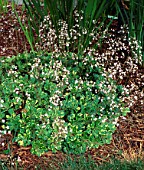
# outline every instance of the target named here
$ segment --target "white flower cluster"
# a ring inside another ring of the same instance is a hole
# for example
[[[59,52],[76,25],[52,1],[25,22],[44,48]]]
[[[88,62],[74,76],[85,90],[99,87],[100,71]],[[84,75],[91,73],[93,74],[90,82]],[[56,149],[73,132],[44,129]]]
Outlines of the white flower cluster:
[[[58,142],[62,142],[67,136],[68,130],[66,124],[65,126],[65,121],[62,119],[58,117],[53,121],[52,125],[53,129],[54,129],[52,137],[55,142],[57,143]]]
[[[110,29],[104,37],[102,44],[104,44],[106,48],[100,53],[99,49],[94,50],[90,49],[91,52],[92,50],[92,54],[96,57],[97,65],[104,67],[104,71],[105,70],[109,72],[109,77],[115,79],[118,83],[123,85],[124,87],[124,91],[122,100],[126,102],[128,107],[130,107],[135,104],[137,97],[137,99],[142,97],[142,91],[138,88],[143,86],[143,75],[142,73],[138,73],[139,65],[140,63],[141,65],[142,57],[141,48],[137,41],[134,39],[129,39],[127,38],[128,34],[127,27],[121,27],[121,29],[118,33],[118,35],[115,34],[115,29]],[[137,76],[137,83],[133,82],[129,82],[129,81],[132,77],[136,78]],[[139,53],[139,57],[136,51],[138,48],[140,49]],[[103,45],[102,46],[104,49]],[[126,95],[128,94],[129,96]]]
[[[106,28],[103,32],[101,31],[102,27],[98,29],[95,25],[93,29],[93,30],[89,32],[90,31],[86,29],[88,28],[83,27],[81,23],[82,23],[84,18],[83,18],[81,14],[84,13],[81,11],[80,15],[76,9],[74,12],[74,20],[75,24],[70,28],[68,28],[68,23],[65,23],[67,22],[63,20],[59,20],[58,23],[58,36],[55,29],[53,24],[52,26],[52,22],[49,14],[47,17],[46,15],[43,21],[40,26],[39,31],[40,42],[36,43],[36,49],[39,51],[44,50],[42,51],[53,52],[64,52],[73,51],[73,52],[78,50],[78,48],[83,50],[84,52],[89,51],[91,54],[90,47],[92,43],[90,40],[89,43],[89,47],[85,47],[87,48],[84,47],[82,42],[85,38],[85,37],[88,33],[89,38],[88,39],[93,41],[97,41],[99,39],[99,35],[101,38],[104,37],[107,32],[107,30]],[[94,19],[93,23],[97,23]],[[100,45],[98,42],[98,46]],[[98,32],[99,30],[99,34]]]

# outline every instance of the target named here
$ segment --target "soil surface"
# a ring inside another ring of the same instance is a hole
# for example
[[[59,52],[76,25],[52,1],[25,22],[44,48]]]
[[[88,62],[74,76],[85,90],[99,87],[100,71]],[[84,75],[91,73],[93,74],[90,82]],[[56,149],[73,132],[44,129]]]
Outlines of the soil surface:
[[[123,160],[123,159],[130,160],[136,159],[140,158],[144,160],[144,87],[141,85],[141,90],[142,96],[136,99],[135,104],[130,107],[131,111],[125,118],[121,117],[118,122],[119,126],[113,135],[113,140],[112,138],[111,144],[102,146],[97,149],[92,149],[86,152],[85,156],[91,155],[95,161],[95,162],[99,164],[103,162],[108,162],[110,158],[114,157]],[[57,162],[63,161],[66,155],[60,152],[54,154],[50,151],[46,153],[40,157],[35,156],[30,153],[30,147],[19,147],[16,143],[12,143],[12,135],[7,134],[2,138],[0,138],[0,143],[5,143],[5,146],[0,145],[0,160],[6,163],[10,167],[15,169],[15,165],[13,163],[16,159],[19,163],[19,165],[25,169],[35,169],[38,164],[42,169],[46,169],[53,164],[57,167]],[[0,56],[9,56],[16,55],[25,51],[30,51],[30,47],[22,30],[17,20],[15,15],[12,11],[10,5],[8,8],[8,12],[4,14],[4,12],[0,17]],[[139,68],[136,74],[127,78],[127,82],[132,83],[137,83],[137,79],[139,74],[144,76],[144,69],[140,67]],[[11,151],[8,155],[3,152],[8,149],[9,146]],[[21,10],[21,6],[17,6],[17,10],[20,14]],[[112,25],[114,27],[117,21],[116,20]],[[142,85],[144,80],[141,78]],[[26,14],[23,14],[24,19]],[[120,82],[121,84],[124,82]]]

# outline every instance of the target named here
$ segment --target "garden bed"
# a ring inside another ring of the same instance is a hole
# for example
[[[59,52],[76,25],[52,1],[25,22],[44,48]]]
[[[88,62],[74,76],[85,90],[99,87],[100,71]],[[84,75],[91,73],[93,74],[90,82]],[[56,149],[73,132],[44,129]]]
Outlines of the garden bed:
[[[135,100],[134,104],[130,108],[131,113],[128,113],[126,117],[121,117],[118,122],[119,126],[113,135],[113,138],[111,144],[102,146],[97,149],[93,149],[89,150],[85,153],[85,156],[91,155],[95,162],[99,164],[104,162],[108,162],[112,157],[122,160],[132,160],[140,158],[144,160],[144,104],[143,106],[144,96],[143,82],[144,76],[144,70],[138,64],[137,69],[134,73],[128,74],[124,77],[126,78],[122,80],[116,77],[118,84],[125,85],[130,88],[133,86],[137,87],[138,95],[136,94],[136,90],[131,90],[131,95]],[[0,159],[7,164],[11,164],[8,166],[12,166],[16,159],[21,166],[27,169],[33,168],[37,165],[41,166],[41,168],[45,169],[45,167],[51,163],[55,164],[56,167],[58,162],[63,161],[66,155],[61,152],[58,152],[54,154],[50,151],[46,153],[40,157],[35,156],[30,153],[30,147],[19,147],[16,143],[12,143],[12,135],[6,134],[4,138],[0,138]],[[30,47],[17,21],[16,17],[12,13],[11,7],[9,5],[8,13],[3,15],[0,19],[0,56],[12,57],[12,55],[16,55],[25,51],[30,51]],[[111,30],[116,30],[117,28],[117,21],[115,20],[111,26]],[[106,50],[107,45],[105,42],[102,49],[98,52],[103,53],[105,48]],[[21,6],[18,6],[17,9],[21,13]],[[125,61],[121,60],[120,59],[120,63]],[[116,36],[120,36],[115,34],[115,31],[113,31]]]

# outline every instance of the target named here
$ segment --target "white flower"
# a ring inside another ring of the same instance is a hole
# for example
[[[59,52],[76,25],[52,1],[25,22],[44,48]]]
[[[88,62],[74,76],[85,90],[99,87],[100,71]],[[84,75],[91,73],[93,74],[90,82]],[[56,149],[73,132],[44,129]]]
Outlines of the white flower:
[[[5,129],[3,132],[3,134],[6,134],[7,133]]]
[[[21,159],[18,155],[17,161],[20,162],[21,160]]]
[[[108,118],[104,119],[103,118],[102,123],[105,123],[107,119]]]
[[[6,143],[1,143],[2,146],[6,145],[4,144]]]
[[[15,90],[15,92],[20,90],[18,89],[20,88],[15,88],[14,92]]]
[[[24,84],[19,84],[20,87],[24,86],[22,85]]]
[[[9,128],[10,130],[9,126],[4,127],[8,130]]]
[[[5,123],[5,119],[2,119],[1,122],[4,123]]]
[[[0,105],[1,109],[3,106],[2,102],[3,104],[4,102],[5,101],[1,99],[0,101]]]

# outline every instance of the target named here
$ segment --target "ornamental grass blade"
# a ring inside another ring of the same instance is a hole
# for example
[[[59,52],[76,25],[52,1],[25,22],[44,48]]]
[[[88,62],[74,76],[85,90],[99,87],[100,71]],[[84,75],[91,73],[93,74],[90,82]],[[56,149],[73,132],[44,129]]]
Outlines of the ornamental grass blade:
[[[137,50],[137,54],[139,62],[141,57],[142,59],[142,64],[144,67],[144,1],[142,0],[132,0],[130,1],[129,18],[130,18],[129,21],[129,37],[132,37],[136,39],[138,43],[139,49],[138,47]],[[141,46],[142,48],[141,50],[140,48]]]
[[[28,25],[24,22],[23,24],[21,17],[21,15],[20,17],[16,9],[12,6],[14,12],[21,27],[23,32],[24,32],[24,36],[25,35],[27,40],[30,45],[32,52],[34,52],[34,46],[33,46],[35,39],[34,41],[33,31],[31,25],[29,17],[28,20]]]
[[[58,2],[60,1],[56,0],[52,1],[53,0],[44,0],[45,3],[43,4],[45,4],[47,8],[49,13],[50,13],[50,16],[54,26],[55,26],[56,33],[58,34],[58,22],[60,18],[61,13],[60,12],[58,8],[57,8],[59,3]]]
[[[84,46],[84,50],[87,47],[90,41],[90,37],[89,36],[92,31],[93,27],[93,21],[97,21],[96,22],[100,21],[100,25],[99,23],[100,26],[102,22],[103,24],[104,22],[107,18],[104,15],[105,11],[109,10],[108,9],[108,6],[111,4],[113,4],[113,1],[110,2],[110,1],[105,0],[101,2],[98,0],[88,0],[87,5],[86,3],[86,7],[84,11],[84,16],[83,16],[85,21],[84,23],[84,27],[87,28],[88,32],[86,36],[85,34]],[[98,27],[96,31],[97,33],[97,31],[99,27]],[[111,21],[110,22],[111,24]]]
[[[39,32],[39,28],[40,22],[44,20],[44,16],[48,15],[48,11],[47,4],[45,1],[46,0],[44,0],[43,5],[42,7],[42,2],[38,0],[23,0],[24,2],[25,7],[27,12],[27,17],[28,15],[31,19],[31,24],[35,30],[38,36]]]

